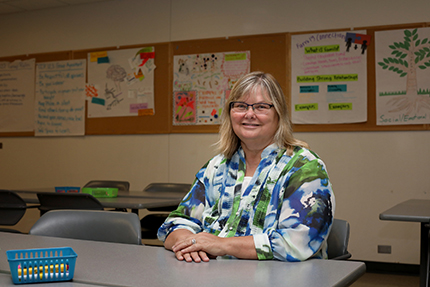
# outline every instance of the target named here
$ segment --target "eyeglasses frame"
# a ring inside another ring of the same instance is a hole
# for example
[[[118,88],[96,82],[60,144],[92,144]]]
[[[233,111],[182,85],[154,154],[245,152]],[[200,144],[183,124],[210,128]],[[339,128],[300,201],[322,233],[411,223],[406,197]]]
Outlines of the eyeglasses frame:
[[[230,110],[232,110],[234,104],[238,103],[242,104],[247,105],[246,109],[244,113],[246,113],[248,111],[249,107],[251,107],[254,113],[257,114],[262,114],[260,113],[256,113],[255,110],[254,105],[264,104],[270,106],[269,110],[275,106],[273,104],[263,103],[259,103],[249,104],[244,102],[238,101],[233,101],[231,102],[230,103]]]

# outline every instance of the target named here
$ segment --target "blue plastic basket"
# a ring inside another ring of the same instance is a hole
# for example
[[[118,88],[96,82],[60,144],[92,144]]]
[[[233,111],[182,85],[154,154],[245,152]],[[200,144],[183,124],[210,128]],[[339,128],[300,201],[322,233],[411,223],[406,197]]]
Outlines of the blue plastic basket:
[[[61,247],[57,248],[26,249],[20,250],[12,250],[6,251],[7,256],[12,276],[12,280],[14,284],[39,283],[44,282],[67,281],[73,279],[75,266],[77,255],[71,247]]]

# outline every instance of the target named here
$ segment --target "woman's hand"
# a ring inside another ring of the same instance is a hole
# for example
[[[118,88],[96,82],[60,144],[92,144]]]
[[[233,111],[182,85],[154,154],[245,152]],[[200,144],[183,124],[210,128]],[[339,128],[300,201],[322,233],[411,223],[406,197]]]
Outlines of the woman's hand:
[[[183,251],[181,251],[175,252],[175,254],[177,259],[182,261],[184,260],[187,262],[191,262],[193,261],[197,263],[203,262],[207,262],[211,259],[210,258],[204,251],[195,252],[185,253],[181,252]]]
[[[184,229],[177,229],[168,235],[164,244],[165,248],[171,250],[175,253],[177,259],[182,261],[183,260],[187,262],[206,262],[218,256],[230,255],[237,258],[248,259],[258,259],[254,244],[253,237],[251,236],[235,237],[225,238],[204,232],[202,232],[195,234],[188,230]]]
[[[221,256],[226,254],[222,247],[222,242],[224,238],[219,237],[205,232],[202,232],[198,234],[191,234],[177,241],[172,247],[172,249],[175,253],[178,260],[184,260],[188,262],[194,261],[199,262],[203,261],[206,262],[210,260],[210,258],[214,258],[217,256]]]

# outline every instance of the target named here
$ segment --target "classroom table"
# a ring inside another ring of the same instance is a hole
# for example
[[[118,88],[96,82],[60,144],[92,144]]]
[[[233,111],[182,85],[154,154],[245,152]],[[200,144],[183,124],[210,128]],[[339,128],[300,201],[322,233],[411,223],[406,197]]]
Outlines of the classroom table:
[[[429,233],[430,213],[430,200],[416,199],[411,199],[398,204],[391,208],[381,213],[378,217],[382,220],[398,221],[417,222],[421,223],[420,236],[420,287],[429,286],[429,281],[428,272],[429,268],[428,255]]]
[[[365,273],[365,266],[364,262],[336,260],[310,260],[303,262],[284,262],[273,260],[261,261],[253,260],[213,259],[209,262],[195,263],[189,263],[177,260],[172,252],[159,247],[112,243],[60,238],[0,232],[0,272],[10,272],[5,252],[7,250],[56,247],[72,247],[78,256],[76,262],[73,283],[80,283],[116,286],[150,286],[201,287],[222,286],[226,287],[235,286],[263,287],[284,286],[305,287],[314,286],[348,286]]]
[[[153,208],[178,205],[184,196],[173,193],[161,193],[157,194],[152,192],[134,191],[119,191],[117,197],[111,198],[103,198],[99,197],[97,198],[105,208],[111,208],[130,209],[137,214],[139,209]],[[34,189],[14,189],[10,190],[17,193],[26,203],[33,204],[39,203],[37,196],[37,193],[42,192],[55,192],[55,188],[38,188]]]
[[[11,276],[9,273],[1,273],[1,270],[0,273],[0,286],[3,287],[12,287],[23,286],[28,287],[26,286],[43,287],[89,287],[102,286],[104,285],[99,285],[80,283],[75,282],[71,281],[65,282],[53,282],[47,283],[27,284],[17,285],[13,284]]]
[[[175,192],[151,192],[134,190],[128,191],[123,190],[119,190],[118,193],[117,197],[138,198],[150,198],[173,199],[180,200],[186,195]],[[18,189],[14,189],[10,190],[19,193],[27,193],[50,192],[55,192],[55,187],[46,187],[44,188],[38,188]]]

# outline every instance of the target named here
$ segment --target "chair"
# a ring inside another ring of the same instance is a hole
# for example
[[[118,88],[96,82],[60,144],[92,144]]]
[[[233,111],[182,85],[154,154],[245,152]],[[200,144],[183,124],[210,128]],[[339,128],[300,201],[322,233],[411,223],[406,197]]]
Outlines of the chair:
[[[328,259],[339,260],[345,260],[349,259],[352,255],[348,251],[348,244],[349,240],[350,226],[348,222],[344,220],[338,219],[335,218],[327,241],[328,245]]]
[[[28,234],[37,235],[77,239],[110,242],[141,245],[140,222],[137,214],[94,210],[52,210],[40,217],[30,230]]]
[[[12,226],[17,224],[25,214],[27,208],[34,208],[38,207],[37,205],[27,206],[25,202],[19,195],[12,191],[8,190],[0,190],[0,225]],[[21,233],[20,231],[14,229],[4,228],[0,228],[0,231],[6,232]]]
[[[158,228],[162,225],[165,220],[170,213],[177,208],[177,204],[172,206],[167,206],[156,208],[147,208],[148,214],[141,219],[142,234],[142,238],[151,239],[157,239],[157,234]],[[159,193],[167,192],[176,194],[182,197],[186,195],[191,189],[191,184],[173,183],[152,183],[145,187],[144,192]]]
[[[40,215],[44,215],[47,211],[59,209],[75,209],[98,210],[104,210],[103,206],[96,198],[89,194],[81,193],[59,193],[48,192],[44,193],[36,193],[39,200],[40,206],[39,205]]]
[[[93,181],[89,181],[84,187],[97,187],[114,188],[118,188],[118,190],[129,191],[130,185],[131,184],[127,181],[121,181],[101,180],[91,180]]]

